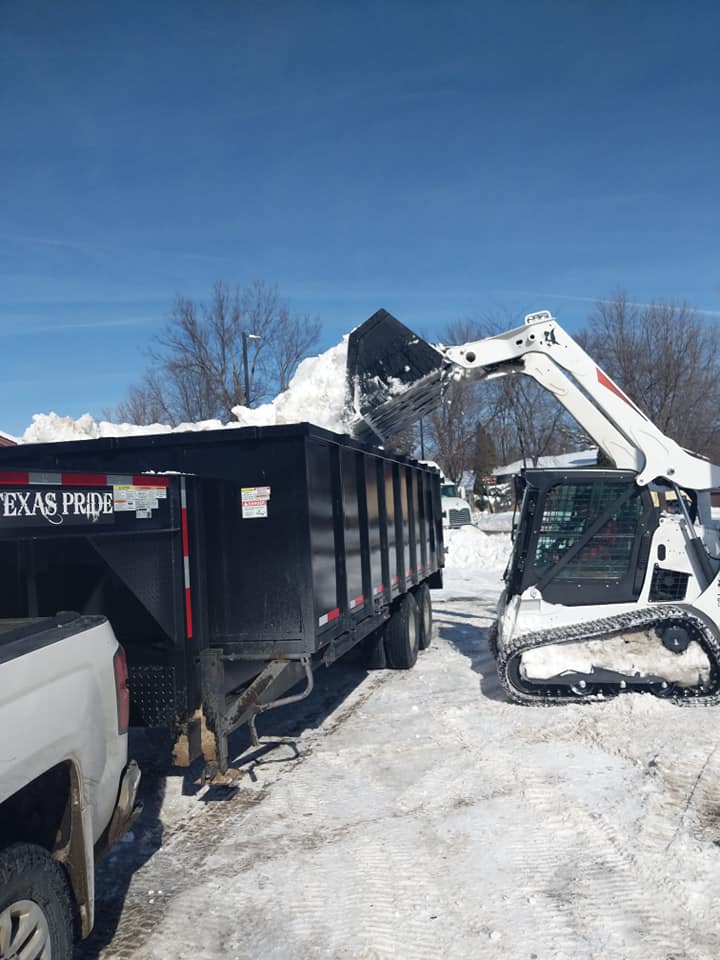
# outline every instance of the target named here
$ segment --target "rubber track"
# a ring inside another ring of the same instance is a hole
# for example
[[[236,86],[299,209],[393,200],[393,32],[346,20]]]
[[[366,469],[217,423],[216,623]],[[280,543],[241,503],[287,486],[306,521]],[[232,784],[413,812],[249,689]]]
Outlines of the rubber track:
[[[527,650],[547,645],[568,642],[588,641],[641,631],[657,625],[680,622],[691,629],[694,639],[699,642],[710,662],[710,690],[706,686],[700,693],[689,687],[682,692],[665,694],[664,698],[679,705],[688,706],[715,705],[720,703],[720,642],[705,621],[689,610],[679,606],[665,605],[661,607],[647,608],[612,617],[524,634],[514,638],[507,644],[494,642],[499,680],[512,701],[539,706],[605,700],[622,692],[619,688],[609,691],[607,683],[602,693],[590,690],[587,694],[564,693],[550,682],[537,682],[537,692],[518,686],[513,677],[514,668],[519,665],[514,663]],[[629,677],[627,693],[640,686]],[[651,684],[646,684],[648,692],[656,693]]]

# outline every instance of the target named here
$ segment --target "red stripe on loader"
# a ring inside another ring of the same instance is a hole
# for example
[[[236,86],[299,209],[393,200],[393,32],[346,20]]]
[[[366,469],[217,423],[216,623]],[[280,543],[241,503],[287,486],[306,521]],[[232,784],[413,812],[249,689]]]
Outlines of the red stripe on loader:
[[[597,368],[597,376],[598,382],[623,400],[634,409],[637,409],[634,404],[600,368]]]

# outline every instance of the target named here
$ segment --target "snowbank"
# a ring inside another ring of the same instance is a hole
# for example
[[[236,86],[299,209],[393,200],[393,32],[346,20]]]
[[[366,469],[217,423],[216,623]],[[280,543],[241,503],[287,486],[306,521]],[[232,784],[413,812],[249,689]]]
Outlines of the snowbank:
[[[476,598],[495,595],[502,589],[502,577],[511,549],[511,542],[508,533],[485,534],[473,526],[468,525],[457,529],[444,531],[445,546],[447,547],[446,564],[443,575],[444,589],[433,592],[433,602],[441,603],[459,597]]]
[[[61,416],[53,412],[35,414],[29,427],[25,430],[21,442],[28,443],[81,440],[114,437],[237,428],[241,426],[262,426],[306,421],[339,433],[348,432],[345,407],[346,397],[346,381],[347,335],[341,342],[315,357],[305,359],[299,366],[287,389],[271,402],[255,409],[236,405],[232,411],[237,420],[225,424],[215,419],[182,424],[176,427],[160,423],[147,425],[119,424],[95,420],[88,412],[77,419]]]
[[[514,515],[513,511],[503,511],[495,513],[483,512],[478,515],[475,521],[480,530],[488,532],[510,532],[512,528],[513,517]]]
[[[509,538],[502,535],[488,535],[470,524],[459,528],[444,531],[445,544],[448,549],[445,566],[449,569],[457,569],[499,567],[504,568],[509,552]]]

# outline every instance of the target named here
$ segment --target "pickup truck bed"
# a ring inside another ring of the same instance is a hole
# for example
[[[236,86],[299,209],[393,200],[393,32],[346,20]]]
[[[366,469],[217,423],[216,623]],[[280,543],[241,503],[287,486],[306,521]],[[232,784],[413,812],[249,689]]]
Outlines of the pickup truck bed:
[[[73,613],[61,613],[54,617],[32,617],[0,620],[0,665],[23,655],[60,641],[68,636],[82,631],[103,622],[104,618],[100,616],[79,616]]]

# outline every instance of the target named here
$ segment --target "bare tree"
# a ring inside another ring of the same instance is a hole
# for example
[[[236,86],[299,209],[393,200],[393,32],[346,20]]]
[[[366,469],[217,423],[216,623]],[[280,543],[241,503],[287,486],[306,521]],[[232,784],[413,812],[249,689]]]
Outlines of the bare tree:
[[[540,387],[535,381],[520,375],[509,375],[494,383],[495,395],[494,409],[486,424],[491,432],[503,464],[519,459],[529,466],[536,466],[540,457],[561,452],[574,444],[569,438],[572,434],[573,421],[554,396]]]
[[[492,443],[497,463],[508,463],[521,458],[529,465],[536,465],[539,457],[568,449],[567,433],[573,423],[555,397],[525,376],[510,375],[501,378],[471,383],[467,381],[451,382],[439,409],[429,417],[432,455],[450,479],[458,483],[464,473],[473,469],[478,429],[486,431]],[[450,324],[445,331],[444,341],[451,344],[460,344],[490,336],[513,325],[514,318],[485,317],[481,319],[464,319]]]
[[[652,303],[645,305],[631,302],[623,291],[613,299],[598,302],[580,339],[584,347],[593,358],[661,430],[683,446],[717,461],[720,456],[720,327],[706,323],[685,303]]]
[[[454,381],[449,383],[440,406],[426,418],[427,432],[427,446],[432,458],[438,463],[448,479],[456,483],[460,482],[464,473],[471,469],[475,450],[475,432],[482,413],[484,399],[477,386],[466,381]],[[450,344],[461,344],[485,336],[487,329],[481,320],[464,319],[448,324],[443,339]]]
[[[165,328],[149,351],[149,365],[140,383],[130,388],[127,400],[118,406],[115,415],[130,422],[145,423],[161,420],[172,424],[213,418],[228,419],[234,406],[239,404],[250,405],[270,398],[286,388],[298,364],[319,340],[320,325],[317,319],[292,313],[280,298],[276,288],[257,281],[245,289],[231,289],[221,282],[214,286],[208,303],[198,303],[188,298],[178,297]],[[245,350],[247,354],[247,384],[245,373]]]

